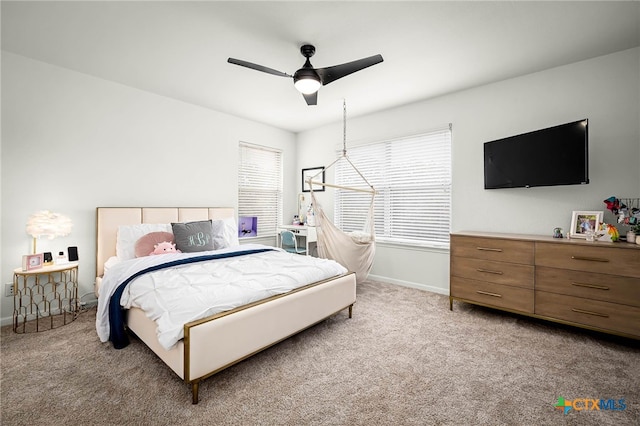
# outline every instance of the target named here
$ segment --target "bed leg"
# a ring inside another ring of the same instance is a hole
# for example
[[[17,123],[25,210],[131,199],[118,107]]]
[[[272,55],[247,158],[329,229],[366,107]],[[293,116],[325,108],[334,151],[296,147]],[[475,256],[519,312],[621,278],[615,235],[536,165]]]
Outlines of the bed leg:
[[[348,318],[352,318],[353,308],[353,304],[351,304],[350,306],[349,304],[348,313]]]
[[[199,385],[199,381],[196,381],[192,382],[192,404],[198,404],[199,399],[198,397]]]
[[[450,311],[452,311],[453,305],[453,298],[451,297],[449,297],[450,307]]]

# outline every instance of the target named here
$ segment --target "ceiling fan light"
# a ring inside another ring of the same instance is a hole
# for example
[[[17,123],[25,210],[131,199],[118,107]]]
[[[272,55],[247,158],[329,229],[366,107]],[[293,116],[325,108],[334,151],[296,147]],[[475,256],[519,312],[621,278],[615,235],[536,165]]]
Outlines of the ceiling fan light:
[[[321,85],[319,81],[311,78],[305,78],[297,81],[294,84],[297,90],[304,94],[312,94],[318,91]]]
[[[294,85],[297,90],[304,94],[312,94],[318,91],[321,86],[321,82],[319,77],[313,69],[306,69],[302,69],[297,71],[294,75]]]

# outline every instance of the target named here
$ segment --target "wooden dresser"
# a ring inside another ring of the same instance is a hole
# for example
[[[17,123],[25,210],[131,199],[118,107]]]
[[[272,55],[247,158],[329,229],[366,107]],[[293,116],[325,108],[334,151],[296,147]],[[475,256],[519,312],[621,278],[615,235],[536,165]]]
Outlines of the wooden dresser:
[[[463,232],[451,234],[450,279],[450,309],[453,309],[453,300],[457,300],[636,339],[640,339],[640,246],[623,242],[612,243],[587,241],[578,239],[558,239],[542,236],[472,232]]]

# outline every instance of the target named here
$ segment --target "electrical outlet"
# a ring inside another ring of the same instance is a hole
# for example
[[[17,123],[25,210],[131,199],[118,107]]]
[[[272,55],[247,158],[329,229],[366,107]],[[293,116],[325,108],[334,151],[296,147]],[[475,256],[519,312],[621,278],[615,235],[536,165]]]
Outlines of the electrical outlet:
[[[8,297],[13,297],[14,295],[14,290],[13,283],[9,283],[5,284],[5,296]]]

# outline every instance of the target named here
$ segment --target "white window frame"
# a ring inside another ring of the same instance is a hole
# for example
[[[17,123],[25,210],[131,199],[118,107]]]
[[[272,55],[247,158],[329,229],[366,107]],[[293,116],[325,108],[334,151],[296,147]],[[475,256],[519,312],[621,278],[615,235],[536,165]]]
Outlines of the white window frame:
[[[238,190],[238,217],[245,216],[253,216],[258,218],[257,225],[257,237],[267,237],[276,235],[278,226],[282,223],[283,211],[283,166],[282,151],[277,149],[244,142],[239,143]]]
[[[378,192],[374,203],[376,240],[383,243],[448,249],[451,224],[451,145],[452,135],[451,124],[422,134],[366,144],[349,148],[348,157]],[[371,195],[337,189],[334,198],[334,223],[345,232],[366,230],[365,222]],[[336,162],[335,181],[337,185],[367,188],[362,180],[346,161]]]

